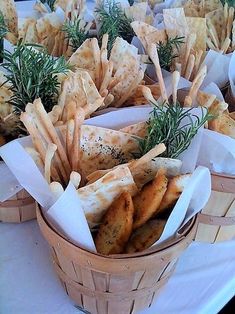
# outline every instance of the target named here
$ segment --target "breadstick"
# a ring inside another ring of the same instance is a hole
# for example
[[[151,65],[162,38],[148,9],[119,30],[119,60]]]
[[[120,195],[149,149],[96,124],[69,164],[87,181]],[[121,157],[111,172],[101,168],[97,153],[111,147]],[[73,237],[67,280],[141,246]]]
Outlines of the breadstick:
[[[235,50],[235,20],[233,21],[232,36],[232,51]]]
[[[55,144],[51,143],[52,144],[49,144],[46,152],[45,161],[45,170],[44,175],[46,180],[50,185],[51,173],[51,166],[52,160],[57,149],[57,146]]]
[[[68,121],[67,120],[66,135],[66,150],[67,154],[70,164],[72,164],[71,156],[70,153],[72,150],[72,145],[74,134],[74,120],[72,119]]]
[[[51,191],[54,196],[56,201],[59,199],[64,192],[64,190],[62,186],[59,182],[53,181],[55,182],[51,182],[49,186]]]
[[[119,82],[118,78],[114,77],[113,77],[110,82],[108,86],[108,90],[112,90]]]
[[[114,101],[114,96],[110,93],[106,96],[108,97],[105,97],[104,102],[104,106],[103,104],[102,108],[106,108],[107,107]]]
[[[233,21],[234,17],[234,8],[232,7],[229,8],[228,18],[226,32],[226,37],[230,38],[231,34]]]
[[[107,50],[108,38],[108,34],[104,34],[102,39],[102,43],[100,52],[101,56],[101,71],[102,83],[104,79],[104,78],[108,68],[109,64],[108,58],[107,55]]]
[[[231,39],[227,37],[226,38],[224,42],[221,47],[220,51],[219,52],[223,54],[224,53],[226,53],[230,45],[231,41]]]
[[[74,118],[74,113],[75,115],[77,105],[75,101],[73,100],[70,101],[65,104],[66,118],[67,121]]]
[[[60,120],[61,121],[57,121],[54,125],[54,127],[59,127],[64,125],[64,122]]]
[[[182,64],[181,63],[177,63],[176,61],[175,66],[175,70],[179,72],[181,75],[182,68]]]
[[[162,143],[160,143],[153,148],[147,153],[140,158],[129,163],[129,169],[132,170],[136,169],[141,165],[155,158],[159,155],[163,153],[166,150],[166,146]]]
[[[173,100],[173,104],[176,104],[177,100],[177,91],[180,78],[180,73],[178,71],[174,71],[172,75],[172,92]]]
[[[88,117],[99,108],[102,107],[104,100],[104,98],[99,98],[95,100],[94,103],[88,103],[83,107],[82,108],[84,112],[86,118]]]
[[[101,66],[101,60],[100,51],[97,39],[96,38],[92,38],[91,40],[91,44],[94,58],[95,64],[95,84],[98,90],[99,90],[100,86],[100,82]]]
[[[184,77],[188,80],[189,80],[192,74],[193,69],[195,64],[195,56],[192,54],[190,54],[187,65],[185,72],[185,73]]]
[[[192,34],[190,34],[187,40],[186,45],[184,57],[182,64],[182,75],[185,75],[186,70],[191,50],[193,47],[195,43],[196,39],[196,34],[194,33]]]
[[[47,144],[49,145],[51,142],[52,141],[48,132],[48,131],[43,124],[39,114],[38,114],[34,104],[28,103],[25,109],[27,113],[31,116],[37,127],[37,129],[40,133]],[[53,172],[52,170],[54,180],[59,180],[58,178],[58,174],[60,174],[60,177],[63,182],[66,182],[67,180],[65,169],[61,166],[61,162],[59,157],[58,154],[56,154],[55,159],[55,169],[53,166]],[[56,170],[57,168],[58,172]]]
[[[145,86],[141,86],[141,88],[144,98],[148,101],[153,104],[156,104],[157,102],[154,98],[150,89],[151,88],[149,88]]]
[[[74,186],[76,190],[77,189],[78,189],[79,186],[81,181],[81,176],[78,172],[74,171],[72,171],[70,175],[70,180]]]
[[[192,99],[188,94],[185,98],[184,103],[184,107],[191,107],[192,105]]]
[[[35,109],[34,104],[30,103],[28,103],[25,108],[26,113],[28,113],[33,120],[37,129],[42,136],[46,142],[47,144],[51,143],[51,140],[48,133],[37,114]]]
[[[220,41],[221,45],[223,43],[226,37],[227,26],[228,18],[228,4],[229,3],[225,2],[223,10],[224,20],[224,22],[225,28],[222,28],[221,36]]]
[[[192,104],[193,104],[196,98],[197,93],[206,75],[207,71],[207,67],[205,64],[199,71],[192,83],[192,85],[189,92],[188,96],[192,99]]]
[[[218,51],[218,47],[217,49],[216,47],[213,43],[209,37],[207,37],[206,41],[207,45],[209,48],[209,49],[213,50]]]
[[[44,167],[44,165],[41,157],[38,151],[37,152],[34,148],[28,147],[25,148],[25,149],[27,152],[31,157],[37,165],[39,168],[43,169]]]
[[[162,100],[168,102],[168,99],[165,86],[160,65],[159,60],[157,49],[155,44],[150,44],[150,45],[147,50],[148,50],[148,53],[151,59],[154,64],[158,80],[160,88],[162,98],[164,99]]]
[[[62,170],[64,167],[65,172],[67,175],[67,180],[69,179],[70,171],[71,173],[71,168],[64,148],[57,133],[42,104],[40,99],[37,99],[34,101],[34,105],[37,113],[40,117],[41,121],[47,130],[48,133],[53,143],[57,145],[58,155],[61,162],[61,166]]]
[[[20,119],[23,123],[31,136],[32,141],[34,146],[38,152],[42,161],[45,162],[46,154],[46,150],[45,143],[37,128],[36,128],[34,123],[32,117],[30,117],[28,113],[25,112],[21,114]],[[52,167],[52,177],[56,180],[60,181],[61,179],[55,167]]]
[[[60,106],[56,105],[52,108],[52,111],[48,113],[48,115],[53,125],[60,119],[62,112],[62,110]]]
[[[210,95],[208,99],[204,105],[203,103],[203,107],[209,108],[213,103],[216,98],[216,95]]]
[[[203,50],[199,49],[201,50],[196,51],[195,61],[195,65],[193,71],[193,75],[192,73],[193,77],[191,78],[195,79],[194,78],[197,74],[201,64],[203,54]]]
[[[73,172],[74,171],[81,171],[80,166],[80,143],[81,129],[81,125],[83,124],[85,116],[83,109],[79,108],[78,108],[75,115],[75,119],[74,134],[72,145],[71,156],[72,164],[71,164]]]
[[[45,144],[42,139],[36,128],[34,123],[32,117],[30,117],[28,113],[24,112],[22,113],[21,114],[20,119],[26,128],[31,137],[33,144],[36,149],[39,153],[42,160],[43,160],[44,162],[46,153]]]
[[[211,38],[213,42],[213,43],[218,50],[219,48],[219,40],[216,30],[214,26],[210,20],[207,20],[208,30]]]
[[[104,98],[106,98],[107,97],[109,93],[108,89],[104,89],[101,93],[100,91],[100,96]]]

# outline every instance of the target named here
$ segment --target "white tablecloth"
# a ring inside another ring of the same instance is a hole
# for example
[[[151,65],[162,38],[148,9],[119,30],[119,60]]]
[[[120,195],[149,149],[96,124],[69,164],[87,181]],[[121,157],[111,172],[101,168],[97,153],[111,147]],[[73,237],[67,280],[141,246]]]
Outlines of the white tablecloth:
[[[49,256],[48,246],[40,234],[36,221],[32,221],[18,225],[6,224],[0,223],[0,314],[80,314],[81,312],[76,309],[73,302],[68,298],[54,272]],[[188,248],[180,259],[175,272],[151,308],[141,312],[142,314],[216,314],[235,294],[235,240],[215,245],[199,243],[194,243]]]

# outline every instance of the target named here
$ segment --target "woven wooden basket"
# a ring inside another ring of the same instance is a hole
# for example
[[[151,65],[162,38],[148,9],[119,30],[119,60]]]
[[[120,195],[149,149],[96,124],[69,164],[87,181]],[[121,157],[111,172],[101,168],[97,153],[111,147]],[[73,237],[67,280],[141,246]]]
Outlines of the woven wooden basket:
[[[75,302],[79,308],[93,314],[132,314],[144,308],[149,307],[174,270],[177,261],[182,252],[185,250],[195,237],[196,227],[196,219],[191,220],[186,231],[177,239],[168,243],[165,247],[158,251],[151,249],[145,253],[122,255],[107,257],[92,253],[74,245],[56,232],[50,227],[43,217],[40,209],[37,209],[37,217],[40,228],[43,235],[50,245],[54,267],[66,292]]]
[[[235,110],[235,98],[232,94],[231,88],[230,86],[227,90],[226,94],[225,95],[225,100],[229,105],[229,110],[230,112],[234,112]]]
[[[4,222],[15,223],[19,223],[30,220],[36,218],[36,205],[34,199],[24,190],[22,190],[19,192],[14,196],[8,200],[4,202],[0,202],[0,221]]]
[[[212,174],[212,191],[211,196],[206,206],[198,216],[198,220],[199,222],[195,240],[199,241],[212,243],[221,241],[230,240],[235,236],[235,176],[231,176],[218,174]]]

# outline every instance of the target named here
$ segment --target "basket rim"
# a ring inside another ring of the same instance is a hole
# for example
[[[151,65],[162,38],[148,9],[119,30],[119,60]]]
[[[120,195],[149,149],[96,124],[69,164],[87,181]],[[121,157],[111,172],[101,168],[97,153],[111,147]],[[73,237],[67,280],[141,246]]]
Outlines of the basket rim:
[[[226,226],[234,226],[235,224],[235,218],[234,216],[228,217],[220,216],[216,216],[208,214],[203,213],[199,213],[198,216],[198,221],[199,225],[200,223],[208,225],[217,226],[221,226],[219,227]]]
[[[44,233],[46,232],[47,234],[52,236],[58,239],[58,246],[60,241],[72,249],[77,251],[77,253],[82,253],[88,257],[95,257],[101,260],[100,261],[104,260],[115,261],[127,260],[132,261],[139,260],[140,257],[147,257],[152,258],[153,255],[162,254],[162,260],[164,260],[163,254],[169,254],[170,249],[174,246],[176,248],[187,247],[195,238],[196,231],[197,229],[198,221],[197,217],[193,217],[190,222],[189,227],[187,232],[180,237],[175,241],[170,240],[165,242],[169,244],[162,247],[160,245],[156,248],[151,249],[143,251],[146,253],[136,253],[128,254],[108,255],[108,256],[100,254],[96,252],[93,252],[74,244],[52,227],[44,217],[42,213],[41,207],[37,203],[36,208],[37,221],[43,235],[47,242],[51,245],[49,241],[46,237]]]
[[[223,173],[218,173],[211,171],[211,176],[217,177],[230,179],[234,179],[235,181],[235,175],[230,175]]]

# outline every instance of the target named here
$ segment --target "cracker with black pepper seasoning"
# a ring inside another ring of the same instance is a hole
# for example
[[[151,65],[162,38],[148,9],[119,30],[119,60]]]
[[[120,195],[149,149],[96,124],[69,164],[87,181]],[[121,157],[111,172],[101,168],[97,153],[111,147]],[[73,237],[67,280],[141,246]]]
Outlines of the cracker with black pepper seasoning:
[[[132,200],[131,194],[127,192],[124,192],[114,201],[108,209],[105,215],[95,240],[96,248],[98,252],[105,255],[116,254],[122,253],[132,231],[134,208]]]

